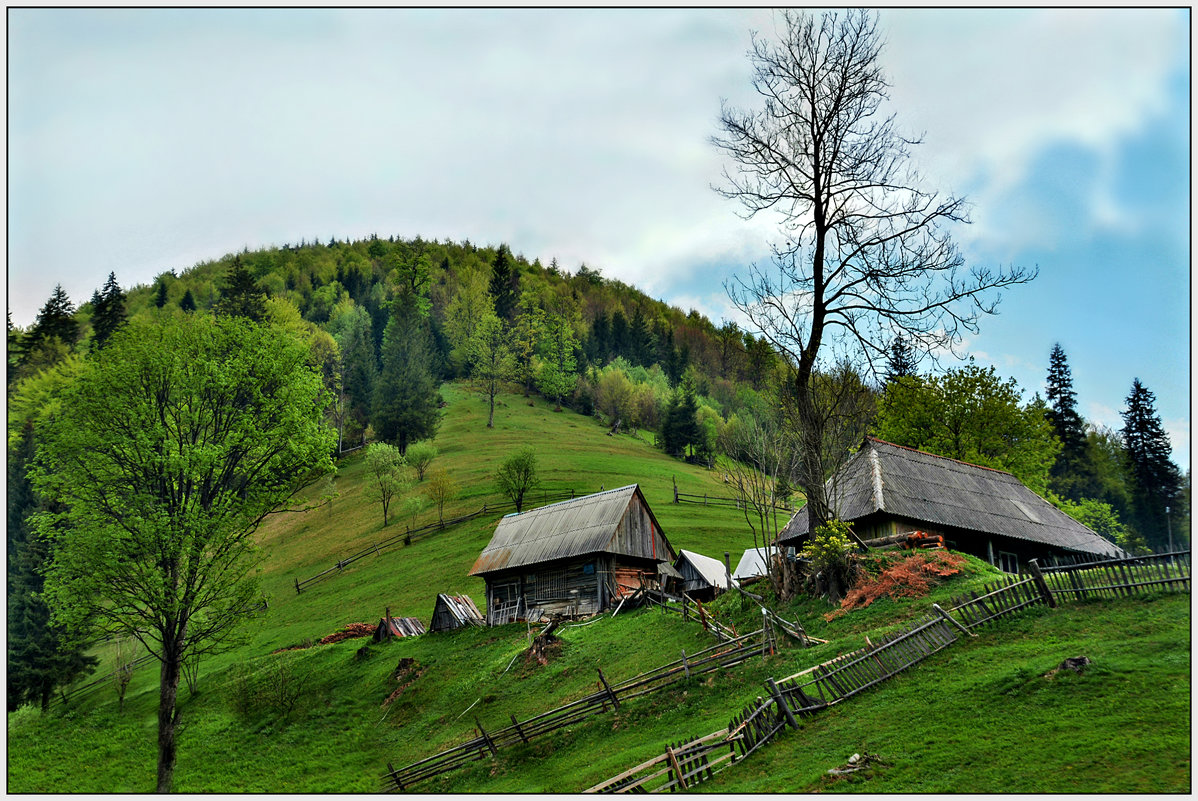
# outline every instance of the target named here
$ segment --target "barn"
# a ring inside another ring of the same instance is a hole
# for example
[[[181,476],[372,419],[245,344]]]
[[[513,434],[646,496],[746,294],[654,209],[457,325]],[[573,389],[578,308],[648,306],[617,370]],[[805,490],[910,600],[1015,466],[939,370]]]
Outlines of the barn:
[[[1008,572],[1018,572],[1022,564],[1035,557],[1042,565],[1064,560],[1120,557],[1124,551],[1035,494],[1009,473],[919,451],[868,437],[860,448],[826,484],[830,505],[838,518],[851,523],[858,538],[867,540],[920,531],[943,536],[947,548],[975,555]],[[808,537],[809,527],[805,508],[798,511],[779,535],[779,545],[800,547]]]
[[[430,623],[429,632],[449,631],[471,625],[484,625],[484,618],[471,598],[465,594],[458,595],[438,594]]]
[[[556,615],[583,616],[598,613],[641,585],[658,586],[676,556],[638,486],[634,484],[503,517],[498,524],[492,538],[469,573],[483,578],[486,584],[487,623],[493,625],[516,620],[538,620]]]

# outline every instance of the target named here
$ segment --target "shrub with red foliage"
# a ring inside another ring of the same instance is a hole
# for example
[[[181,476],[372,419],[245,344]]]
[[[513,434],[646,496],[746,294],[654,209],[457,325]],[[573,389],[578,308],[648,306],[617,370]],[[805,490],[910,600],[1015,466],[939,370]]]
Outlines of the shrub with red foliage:
[[[886,567],[876,576],[864,573],[842,601],[839,609],[825,615],[825,619],[830,620],[850,610],[865,607],[884,595],[894,599],[905,597],[922,597],[941,579],[959,573],[960,567],[966,563],[964,557],[944,551],[921,551],[914,553]]]

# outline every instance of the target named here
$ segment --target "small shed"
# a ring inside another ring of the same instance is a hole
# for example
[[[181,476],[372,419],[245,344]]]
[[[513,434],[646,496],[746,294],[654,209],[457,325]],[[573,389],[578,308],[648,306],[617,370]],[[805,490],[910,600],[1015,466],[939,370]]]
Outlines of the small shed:
[[[383,617],[379,622],[374,635],[372,641],[377,642],[394,637],[406,637],[417,636],[425,633],[425,628],[418,618],[410,617]]]
[[[692,598],[700,600],[711,600],[718,593],[730,589],[728,572],[724,562],[692,551],[681,550],[674,566],[682,577],[678,589]]]
[[[469,573],[486,581],[487,623],[493,625],[520,620],[539,620],[555,615],[582,616],[595,614],[618,603],[618,599],[642,586],[660,587],[658,564],[675,560],[675,554],[637,484],[545,506],[501,519],[492,538]]]
[[[485,619],[469,596],[465,594],[458,595],[438,594],[429,629],[432,632],[448,631],[470,625],[477,626],[485,625]]]
[[[771,548],[754,548],[745,550],[732,575],[732,579],[739,581],[767,576],[767,559],[772,558],[777,549]]]

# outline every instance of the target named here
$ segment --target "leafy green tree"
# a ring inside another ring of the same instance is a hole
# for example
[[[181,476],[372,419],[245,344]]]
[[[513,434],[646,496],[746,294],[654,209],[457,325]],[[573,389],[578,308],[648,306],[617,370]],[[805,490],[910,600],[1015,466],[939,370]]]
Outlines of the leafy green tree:
[[[518,299],[520,295],[519,282],[519,273],[506,244],[501,244],[492,265],[492,276],[490,282],[490,294],[493,299],[495,312],[501,319],[510,324],[514,321]]]
[[[403,453],[411,442],[433,438],[439,425],[441,400],[433,367],[433,347],[427,312],[427,299],[423,293],[426,282],[412,280],[410,276],[401,276],[401,290],[392,303],[392,312],[384,333],[382,352],[382,368],[374,387],[372,421],[376,435],[386,442],[396,444]]]
[[[522,511],[526,496],[540,484],[537,468],[537,460],[535,452],[531,447],[526,446],[504,460],[495,473],[495,484],[498,491],[514,503],[518,514]]]
[[[595,407],[607,418],[607,422],[615,432],[623,425],[632,428],[634,420],[635,387],[625,371],[619,364],[613,363],[604,368],[600,373],[595,392]]]
[[[500,318],[491,312],[480,319],[468,344],[470,360],[471,380],[487,398],[489,403],[488,428],[494,428],[495,399],[504,384],[514,376],[514,359],[509,346],[509,334]]]
[[[1014,380],[1002,381],[992,367],[980,368],[971,360],[964,367],[947,370],[942,376],[900,378],[888,385],[878,403],[878,413],[873,425],[873,433],[883,440],[975,464],[1011,472],[1032,490],[1043,496],[1047,493],[1048,474],[1060,446],[1044,413],[1044,405],[1037,395],[1029,404],[1023,404],[1018,386]]]
[[[39,422],[37,468],[30,473],[38,493],[62,507],[35,517],[38,534],[50,539],[55,549],[44,587],[56,621],[82,634],[102,632],[135,636],[160,663],[157,790],[170,792],[176,759],[177,689],[184,661],[226,647],[259,595],[254,569],[262,560],[253,535],[260,522],[314,477],[333,469],[331,454],[336,435],[322,421],[328,398],[318,373],[308,364],[309,347],[288,334],[235,317],[175,315],[133,320],[114,334],[104,349],[88,358],[54,415]]]
[[[438,455],[438,450],[430,441],[421,441],[410,444],[405,453],[406,462],[416,473],[417,481],[423,481],[430,466]]]
[[[1056,505],[1068,515],[1118,546],[1131,553],[1141,553],[1149,551],[1142,537],[1136,532],[1122,523],[1117,512],[1108,504],[1089,498],[1083,498],[1079,503],[1065,499],[1055,500]]]
[[[459,488],[455,480],[442,468],[438,467],[433,469],[429,474],[427,483],[424,488],[424,494],[437,509],[439,522],[444,523],[444,508],[447,503],[457,497]]]
[[[1155,395],[1136,378],[1126,401],[1126,408],[1121,414],[1125,424],[1121,432],[1127,456],[1135,527],[1153,549],[1158,551],[1168,546],[1169,523],[1166,519],[1165,507],[1176,507],[1181,484],[1180,471],[1171,459],[1171,446],[1155,408]]]
[[[535,358],[538,345],[544,334],[545,316],[534,292],[527,290],[521,294],[518,313],[511,337],[512,347],[514,379],[524,387],[524,397],[528,397],[532,390],[537,377]]]
[[[409,486],[404,476],[405,458],[398,448],[384,443],[371,443],[366,451],[365,462],[368,475],[368,494],[371,499],[381,501],[385,527],[388,522],[389,507],[393,498]]]
[[[493,300],[488,291],[486,279],[480,272],[468,272],[459,276],[457,288],[445,309],[444,329],[450,345],[450,361],[460,376],[470,372],[471,360],[471,342],[477,327],[484,317],[495,314]]]
[[[220,297],[213,310],[216,314],[230,316],[243,317],[253,322],[262,322],[266,316],[266,294],[260,287],[244,266],[240,255],[236,255],[233,260],[227,273],[224,285],[220,289]]]
[[[104,286],[93,303],[92,325],[93,329],[93,342],[96,347],[102,347],[116,329],[126,321],[125,295],[116,281],[114,272],[111,272]]]
[[[546,311],[540,348],[545,359],[538,377],[539,389],[545,397],[554,399],[556,412],[562,410],[561,399],[574,388],[576,377],[576,366],[575,351],[579,344],[574,330],[578,319],[578,310],[567,298],[559,296],[551,301]]]

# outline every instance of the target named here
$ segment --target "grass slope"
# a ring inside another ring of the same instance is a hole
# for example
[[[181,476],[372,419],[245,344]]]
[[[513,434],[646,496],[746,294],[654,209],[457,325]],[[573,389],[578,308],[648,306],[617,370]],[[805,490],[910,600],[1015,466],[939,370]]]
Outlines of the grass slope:
[[[465,575],[495,526],[487,516],[366,559],[297,596],[292,583],[320,571],[354,550],[402,529],[403,522],[381,528],[381,507],[367,499],[360,456],[342,461],[333,502],[311,513],[276,515],[260,532],[268,557],[262,578],[272,605],[238,650],[203,662],[197,695],[180,689],[182,720],[175,788],[181,792],[372,792],[388,759],[398,767],[474,736],[474,720],[497,729],[596,690],[598,668],[617,681],[712,644],[700,627],[648,609],[563,629],[561,652],[545,667],[523,661],[530,631],[523,624],[411,638],[365,648],[361,639],[272,655],[277,648],[317,639],[349,621],[377,621],[384,608],[428,622],[436,592],[468,592],[481,603],[483,584]],[[868,791],[1105,790],[1183,790],[1189,787],[1189,596],[1030,611],[809,722],[703,787],[715,791],[855,789],[848,781],[827,786],[824,772],[857,751],[877,752],[889,763],[868,779]],[[729,673],[683,682],[534,743],[427,783],[422,792],[579,791],[661,752],[666,742],[723,729],[731,715],[763,693],[762,684],[861,645],[861,635],[882,631],[995,576],[992,567],[970,559],[966,572],[916,601],[882,601],[827,623],[825,603],[806,599],[786,611],[830,644],[806,650],[789,649]],[[494,495],[487,476],[512,449],[534,442],[547,485],[585,492],[639,482],[672,544],[719,557],[752,546],[751,536],[736,510],[671,504],[674,477],[682,492],[726,494],[715,474],[666,458],[647,443],[625,435],[611,438],[593,421],[515,396],[504,396],[493,431],[485,429],[485,405],[460,387],[446,386],[447,413],[436,442],[444,465],[464,491],[445,516],[474,510]],[[153,787],[157,671],[150,667],[137,672],[122,712],[107,687],[43,715],[28,707],[8,716],[8,791],[143,792]],[[727,595],[714,606],[742,632],[759,626],[759,610]],[[1092,673],[1048,681],[1038,677],[1062,659],[1081,652],[1097,661]],[[387,708],[400,659],[416,661],[401,695]],[[289,679],[303,685],[289,714],[279,703]]]

